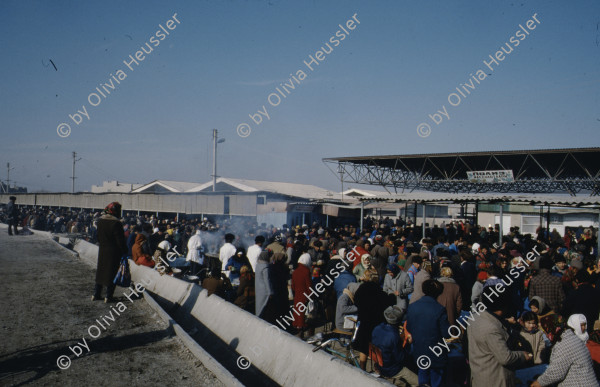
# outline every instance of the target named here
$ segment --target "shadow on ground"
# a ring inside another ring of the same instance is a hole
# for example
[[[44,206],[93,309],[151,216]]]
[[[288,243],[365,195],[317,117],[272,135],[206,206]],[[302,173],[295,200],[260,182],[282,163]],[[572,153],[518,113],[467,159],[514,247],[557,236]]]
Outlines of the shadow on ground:
[[[14,386],[19,386],[31,383],[58,369],[57,358],[62,355],[68,355],[74,363],[80,359],[102,353],[116,352],[138,347],[143,347],[172,336],[172,328],[168,327],[163,330],[133,334],[119,337],[111,336],[95,339],[85,338],[91,351],[76,357],[69,348],[69,344],[74,345],[77,341],[60,341],[38,346],[32,347],[0,357],[0,381],[12,377],[33,372],[33,376],[25,381]],[[88,351],[83,347],[84,352]],[[60,372],[69,372],[66,370]]]

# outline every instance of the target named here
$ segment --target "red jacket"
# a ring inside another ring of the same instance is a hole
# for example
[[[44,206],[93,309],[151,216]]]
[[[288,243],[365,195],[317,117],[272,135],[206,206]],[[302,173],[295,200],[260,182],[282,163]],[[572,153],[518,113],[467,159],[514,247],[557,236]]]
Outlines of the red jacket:
[[[293,310],[292,312],[294,316],[293,326],[297,328],[306,328],[305,315],[304,309],[301,313],[301,309],[297,307],[299,303],[306,305],[308,301],[307,294],[313,301],[317,300],[315,296],[311,296],[310,286],[312,285],[310,273],[310,269],[299,263],[298,267],[293,271],[292,276],[291,287],[294,294]]]
[[[136,264],[150,267],[154,267],[155,263],[150,256],[144,253],[142,248],[143,244],[146,240],[146,237],[141,233],[136,235],[135,242],[132,248],[132,258]]]

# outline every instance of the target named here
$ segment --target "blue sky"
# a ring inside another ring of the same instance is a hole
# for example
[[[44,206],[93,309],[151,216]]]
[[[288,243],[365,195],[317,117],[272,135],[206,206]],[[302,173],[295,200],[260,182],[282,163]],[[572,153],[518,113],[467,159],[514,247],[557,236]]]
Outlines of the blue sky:
[[[78,153],[76,190],[84,191],[105,180],[146,183],[158,179],[204,182],[210,180],[212,128],[227,140],[219,146],[219,176],[305,183],[339,191],[340,183],[321,161],[323,157],[600,146],[600,1],[503,1],[480,3],[461,1],[236,1],[143,2],[5,1],[0,2],[0,135],[0,179],[6,180],[6,162],[12,164],[11,180],[35,190],[71,191],[71,151]],[[455,108],[448,103],[448,95],[486,65],[481,62],[500,49],[535,13],[540,23],[489,75]],[[303,64],[355,14],[360,23],[312,72]],[[141,48],[176,13],[180,23],[132,72],[122,62]],[[97,106],[91,107],[87,97],[120,69],[128,76]],[[301,68],[307,75],[278,106],[270,106],[267,97]],[[257,125],[248,118],[265,104],[270,118]],[[77,126],[69,117],[84,105],[90,117]],[[450,118],[435,126],[429,116],[445,106]],[[247,138],[239,137],[235,128],[246,121],[253,129]],[[72,132],[67,138],[58,137],[57,125],[69,122]],[[428,137],[419,137],[416,127],[424,121],[433,129]]]

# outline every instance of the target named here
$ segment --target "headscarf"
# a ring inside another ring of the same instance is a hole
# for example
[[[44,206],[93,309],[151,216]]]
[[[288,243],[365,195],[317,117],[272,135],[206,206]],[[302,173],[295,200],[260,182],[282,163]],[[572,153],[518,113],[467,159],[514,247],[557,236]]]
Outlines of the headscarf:
[[[425,271],[426,271],[431,274],[432,270],[432,266],[431,262],[427,260],[423,260],[421,269]]]
[[[312,262],[310,254],[306,253],[304,253],[299,257],[298,262],[298,263],[303,265],[310,269],[312,264]]]
[[[104,210],[104,214],[111,215],[118,218],[121,216],[121,204],[117,202],[112,202],[106,206]]]
[[[581,324],[587,324],[587,318],[582,314],[572,314],[567,321],[567,325],[574,330],[576,335],[585,343],[589,340],[589,335],[586,331],[582,331]]]
[[[169,242],[165,240],[164,240],[158,244],[158,248],[162,249],[163,251],[168,252],[170,250],[171,246]]]
[[[488,273],[485,271],[480,271],[477,276],[477,280],[485,282],[486,281],[488,277]]]
[[[536,300],[538,301],[539,306],[538,311],[538,315],[541,315],[543,312],[546,306],[546,302],[542,297],[538,296],[535,296],[531,298],[531,301]]]
[[[370,254],[363,254],[361,257],[361,264],[362,264],[364,268],[370,267],[371,265],[372,258]],[[369,259],[369,264],[366,263],[366,260]]]
[[[391,325],[395,325],[399,324],[402,320],[404,314],[402,310],[396,306],[390,306],[384,310],[384,317],[387,323]]]
[[[234,259],[239,262],[243,262],[245,257],[246,253],[245,249],[241,247],[238,247],[234,255]],[[241,257],[237,255],[240,253],[242,254]]]

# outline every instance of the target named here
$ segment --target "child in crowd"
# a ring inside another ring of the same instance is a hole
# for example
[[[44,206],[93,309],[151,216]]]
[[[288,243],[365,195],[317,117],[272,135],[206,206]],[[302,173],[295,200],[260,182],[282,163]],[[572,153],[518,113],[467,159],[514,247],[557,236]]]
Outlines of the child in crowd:
[[[543,333],[538,328],[538,318],[536,314],[530,311],[526,311],[520,319],[521,326],[520,335],[530,346],[530,349],[523,349],[533,354],[533,360],[536,365],[542,363],[542,354],[545,348],[545,342],[543,338]]]
[[[531,300],[529,304],[531,311],[537,315],[540,329],[542,330],[551,344],[555,343],[561,331],[560,327],[564,325],[564,320],[562,316],[554,312],[553,310],[546,306],[545,300],[538,296],[534,296]]]

